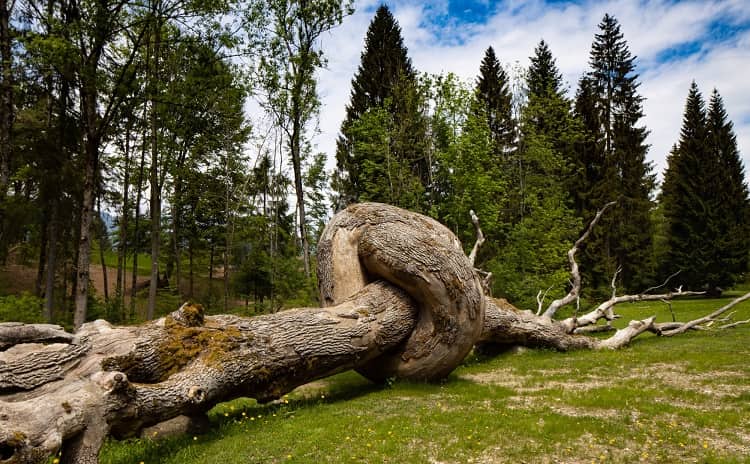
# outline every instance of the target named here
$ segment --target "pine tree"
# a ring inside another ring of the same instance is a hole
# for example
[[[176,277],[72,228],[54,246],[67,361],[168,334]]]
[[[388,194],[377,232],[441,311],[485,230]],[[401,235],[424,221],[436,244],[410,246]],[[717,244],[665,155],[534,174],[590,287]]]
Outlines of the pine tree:
[[[665,274],[680,270],[679,281],[690,288],[703,288],[718,294],[721,288],[735,283],[748,264],[748,191],[731,124],[728,120],[721,98],[716,90],[712,95],[708,111],[696,83],[692,82],[687,99],[679,143],[669,156],[661,198],[667,226],[667,250],[663,265]]]
[[[562,76],[558,68],[555,60],[549,47],[545,41],[541,40],[535,49],[534,56],[530,57],[531,64],[528,70],[527,81],[528,95],[530,99],[554,95],[562,96],[564,92],[562,87],[563,85]]]
[[[716,254],[718,258],[712,267],[717,276],[716,285],[725,287],[737,282],[743,273],[747,271],[750,258],[750,197],[745,179],[745,174],[733,129],[733,123],[729,120],[720,94],[714,88],[709,105],[707,125],[708,142],[713,154],[717,159],[719,171],[715,177],[718,194],[716,198],[718,210],[717,214],[719,234],[715,242],[718,249]]]
[[[652,277],[652,265],[649,258],[652,254],[650,210],[652,206],[650,196],[655,181],[651,166],[645,158],[649,147],[645,142],[648,131],[638,124],[643,115],[642,98],[638,93],[638,76],[635,72],[634,57],[630,52],[616,19],[607,14],[599,25],[600,32],[595,35],[590,56],[591,70],[582,78],[576,106],[588,132],[580,166],[582,172],[583,190],[578,199],[581,215],[584,220],[590,219],[596,210],[608,201],[618,200],[618,209],[610,213],[586,248],[587,264],[590,279],[594,287],[607,284],[618,267],[622,269],[622,282],[627,290],[636,290],[647,285]]]
[[[339,207],[364,198],[375,201],[395,201],[400,206],[418,210],[423,208],[423,192],[429,181],[429,167],[426,157],[426,119],[422,111],[422,97],[417,87],[416,76],[402,39],[400,27],[387,7],[383,5],[377,11],[368,29],[358,71],[352,81],[352,90],[346,118],[341,127],[341,135],[337,143],[337,171],[332,185],[339,195]],[[391,168],[382,165],[385,159],[392,159],[399,167],[399,188],[390,188],[386,196],[377,177]],[[376,129],[386,135],[388,158],[382,155],[383,147],[357,137],[364,131],[371,134]],[[398,189],[417,189],[404,197],[396,194]],[[384,122],[378,129],[371,126],[376,120]],[[364,129],[359,121],[363,118],[367,119]],[[383,118],[382,110],[389,117]],[[367,116],[369,111],[376,114]],[[378,190],[370,188],[378,185]]]
[[[508,83],[508,77],[496,55],[494,49],[490,46],[486,51],[480,66],[480,73],[477,79],[476,87],[478,107],[474,111],[476,115],[480,114],[487,119],[491,139],[495,145],[495,152],[499,155],[505,153],[513,143],[513,122],[511,108],[511,96]]]

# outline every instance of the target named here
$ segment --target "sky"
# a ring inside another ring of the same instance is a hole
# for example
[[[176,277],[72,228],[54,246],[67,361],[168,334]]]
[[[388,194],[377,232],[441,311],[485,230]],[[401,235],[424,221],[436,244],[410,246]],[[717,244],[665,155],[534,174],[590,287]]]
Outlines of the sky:
[[[318,134],[314,140],[318,150],[328,154],[330,167],[334,165],[335,143],[350,95],[352,78],[358,67],[367,29],[377,7],[383,2],[388,6],[401,26],[404,41],[415,68],[420,72],[437,73],[451,72],[471,82],[475,81],[481,60],[487,47],[492,45],[500,61],[507,65],[528,67],[530,57],[541,38],[547,42],[567,83],[569,97],[574,96],[578,79],[587,70],[591,44],[603,15],[608,13],[617,19],[635,61],[645,113],[642,123],[651,131],[647,141],[650,145],[649,157],[660,180],[666,164],[666,155],[678,140],[685,102],[690,84],[695,80],[707,102],[714,87],[722,95],[729,117],[733,122],[748,178],[750,161],[750,0],[671,1],[655,0],[573,1],[551,0],[466,1],[362,0],[355,2],[355,13],[344,19],[343,24],[324,36],[322,45],[329,64],[320,73],[319,88],[322,104]]]

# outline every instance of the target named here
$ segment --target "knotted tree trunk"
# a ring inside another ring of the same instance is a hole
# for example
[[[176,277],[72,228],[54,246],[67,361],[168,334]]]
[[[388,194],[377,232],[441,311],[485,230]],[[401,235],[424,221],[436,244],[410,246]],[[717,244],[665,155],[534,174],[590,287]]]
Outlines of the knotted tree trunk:
[[[579,327],[616,317],[606,303],[583,317],[559,321],[516,309],[483,293],[482,282],[455,236],[441,224],[423,216],[382,204],[356,204],[335,216],[325,230],[318,248],[320,291],[324,308],[294,309],[260,317],[204,316],[201,307],[187,304],[166,317],[136,327],[114,327],[103,321],[84,324],[74,335],[49,325],[0,324],[0,463],[40,463],[61,449],[63,463],[95,463],[105,436],[121,438],[136,435],[142,428],[182,415],[198,417],[218,403],[239,397],[253,397],[262,402],[276,399],[295,387],[351,368],[376,381],[391,377],[434,380],[447,376],[477,343],[517,344],[558,349],[617,349],[645,330],[661,331],[652,318],[633,322],[606,341],[573,334]]]

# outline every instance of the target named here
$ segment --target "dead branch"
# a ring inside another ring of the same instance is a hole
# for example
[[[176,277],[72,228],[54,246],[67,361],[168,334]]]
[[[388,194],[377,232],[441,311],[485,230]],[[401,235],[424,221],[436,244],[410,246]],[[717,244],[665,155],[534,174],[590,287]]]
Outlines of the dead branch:
[[[660,331],[662,336],[672,336],[680,334],[708,323],[716,321],[718,317],[731,309],[738,304],[750,299],[750,292],[749,292],[733,300],[728,304],[705,316],[682,324],[674,328]]]
[[[604,205],[604,207],[598,211],[582,235],[576,241],[574,245],[567,253],[568,259],[571,269],[572,288],[566,296],[560,299],[554,300],[543,314],[544,317],[552,318],[560,308],[565,306],[576,300],[580,294],[581,286],[581,277],[578,265],[575,259],[575,255],[579,251],[581,246],[588,237],[596,224],[607,209],[617,203],[613,201]]]
[[[659,301],[670,300],[678,297],[702,295],[706,292],[684,291],[680,289],[678,291],[661,294],[644,294],[615,296],[597,306],[595,309],[586,314],[579,317],[574,317],[568,318],[559,322],[571,333],[579,328],[595,324],[600,320],[612,321],[620,318],[620,316],[614,313],[614,307],[619,304],[643,301]]]
[[[473,210],[470,210],[470,214],[472,222],[475,228],[477,237],[474,245],[468,257],[469,260],[472,266],[475,264],[476,258],[479,250],[485,241],[485,237],[482,231],[479,223],[479,219]]]

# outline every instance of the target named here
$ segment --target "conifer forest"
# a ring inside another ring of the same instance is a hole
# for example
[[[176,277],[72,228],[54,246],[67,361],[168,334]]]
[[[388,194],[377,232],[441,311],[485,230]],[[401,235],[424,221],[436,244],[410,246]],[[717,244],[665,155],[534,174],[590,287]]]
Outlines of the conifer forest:
[[[320,80],[333,53],[323,40],[355,12],[349,0],[43,0],[0,0],[0,355],[0,377],[0,462],[41,462],[62,450],[64,462],[96,462],[106,436],[119,437],[182,414],[192,417],[238,395],[271,401],[307,382],[352,368],[372,381],[444,379],[476,347],[513,344],[561,351],[619,349],[644,332],[673,336],[727,319],[726,312],[749,295],[690,322],[635,320],[606,339],[586,335],[602,319],[613,332],[614,305],[629,301],[663,301],[679,296],[717,296],[746,282],[750,256],[750,194],[737,135],[719,89],[686,88],[680,132],[659,174],[651,160],[637,57],[615,16],[606,13],[592,30],[586,68],[575,83],[565,82],[555,54],[556,44],[540,38],[524,63],[508,64],[502,48],[488,43],[470,81],[449,70],[439,74],[423,72],[412,61],[399,22],[386,4],[373,9],[362,47],[333,151],[325,153],[314,142],[327,109],[322,103]],[[34,342],[64,344],[43,367],[20,346]],[[31,407],[40,410],[38,422],[26,421]],[[568,306],[576,311],[553,320],[558,309]],[[8,432],[17,422],[23,433]]]
[[[348,2],[188,2],[164,0],[146,2],[2,1],[2,120],[0,124],[0,261],[22,266],[29,279],[4,289],[10,313],[0,313],[3,318],[77,325],[101,317],[117,322],[150,320],[188,299],[215,311],[260,314],[295,305],[316,303],[316,243],[328,218],[349,204],[366,201],[388,203],[433,217],[454,232],[468,250],[475,236],[469,210],[478,216],[487,242],[477,257],[477,267],[493,274],[492,293],[525,308],[536,306],[537,291],[549,289],[549,297],[562,296],[569,285],[566,252],[601,206],[617,201],[583,246],[579,258],[588,297],[606,294],[615,273],[618,286],[629,293],[648,287],[679,271],[675,285],[718,293],[745,278],[750,246],[748,189],[737,140],[718,89],[705,96],[695,83],[686,92],[682,130],[673,147],[661,186],[650,162],[635,58],[615,16],[605,15],[592,35],[588,69],[571,91],[564,83],[550,44],[541,39],[521,68],[504,65],[501,52],[488,45],[471,83],[449,72],[437,75],[422,74],[412,63],[398,23],[386,5],[377,9],[369,25],[334,153],[319,153],[311,143],[321,112],[317,80],[329,52],[319,39],[354,11]],[[105,285],[93,286],[92,271]],[[261,110],[247,111],[251,100]]]

